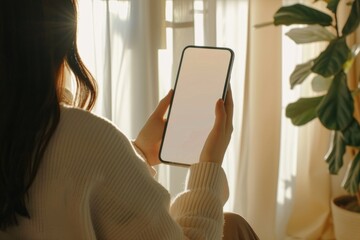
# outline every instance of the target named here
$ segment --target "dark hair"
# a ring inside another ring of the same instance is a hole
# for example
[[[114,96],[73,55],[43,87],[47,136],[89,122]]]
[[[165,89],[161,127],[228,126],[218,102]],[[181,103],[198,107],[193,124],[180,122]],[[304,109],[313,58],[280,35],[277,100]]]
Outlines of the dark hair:
[[[4,230],[10,226],[17,225],[19,216],[30,218],[30,214],[26,206],[28,195],[28,191],[35,178],[45,151],[50,139],[57,127],[60,117],[60,106],[64,93],[63,79],[61,78],[64,68],[68,67],[74,73],[77,85],[74,105],[90,111],[95,103],[97,92],[94,79],[81,60],[76,46],[77,19],[76,0],[10,0],[0,2],[0,127],[0,229]]]

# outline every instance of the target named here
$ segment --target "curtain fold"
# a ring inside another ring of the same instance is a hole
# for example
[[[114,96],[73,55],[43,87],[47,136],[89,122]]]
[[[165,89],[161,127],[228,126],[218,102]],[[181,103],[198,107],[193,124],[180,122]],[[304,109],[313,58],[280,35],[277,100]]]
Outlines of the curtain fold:
[[[247,59],[245,85],[244,118],[242,129],[246,129],[241,136],[241,155],[239,160],[245,168],[239,174],[244,181],[245,191],[239,187],[236,195],[245,200],[242,203],[241,211],[244,216],[250,223],[258,234],[261,239],[276,239],[275,233],[276,225],[276,196],[279,162],[281,114],[281,29],[272,26],[267,28],[259,29],[255,29],[254,25],[260,23],[267,22],[272,19],[273,13],[282,5],[281,1],[254,0],[249,2],[248,42],[247,49]]]
[[[174,63],[173,65],[171,82],[172,80],[172,86],[174,86],[175,81],[180,59],[182,52],[183,48],[188,45],[192,45],[195,43],[194,32],[194,0],[172,0],[173,7],[172,9],[173,13],[173,17],[171,23],[172,31],[172,35],[173,43],[172,41],[173,57]]]
[[[295,169],[287,180],[287,187],[291,187],[291,205],[282,210],[288,211],[288,217],[285,222],[283,235],[288,239],[333,239],[333,235],[331,221],[330,202],[331,196],[331,180],[324,157],[328,150],[330,142],[330,132],[323,127],[317,119],[303,126],[299,127],[291,125],[286,128],[287,130],[296,128],[297,134],[293,143],[292,150],[295,155],[291,158],[284,158],[283,161],[293,162]],[[294,66],[315,58],[326,46],[326,42],[307,45],[294,45],[295,53],[296,57],[289,54],[283,58],[284,66],[288,63],[288,59],[294,58],[291,71],[296,67]],[[312,91],[311,83],[311,79],[307,79],[301,86],[297,86],[299,93],[298,97],[311,97],[319,94]],[[291,92],[288,81],[290,73],[283,77],[286,82],[287,92]],[[324,5],[316,5],[321,10],[325,10]],[[283,121],[283,125],[287,122],[291,121],[287,119]],[[284,37],[284,43],[290,39]],[[283,103],[286,105],[291,101],[288,101]],[[289,141],[287,138],[282,141]],[[283,207],[278,205],[278,209]],[[288,31],[288,28],[284,33]]]
[[[244,94],[247,94],[245,87],[244,89],[245,80],[246,58],[248,27],[249,4],[247,0],[241,0],[237,1],[231,0],[222,0],[208,6],[216,7],[216,37],[212,41],[216,40],[217,46],[225,46],[230,48],[234,51],[235,55],[230,82],[233,93],[234,109],[233,122],[234,128],[231,141],[224,159],[223,167],[227,175],[230,189],[230,196],[225,208],[226,211],[233,211],[243,215],[244,211],[241,210],[245,204],[246,196],[241,192],[246,192],[244,181],[246,177],[247,161],[243,161],[239,160],[242,153],[247,150],[245,147],[241,146],[240,136],[249,129],[242,127],[243,117],[248,115],[244,110]],[[204,32],[206,42],[213,34],[207,35],[205,30]],[[204,22],[204,25],[210,24],[210,22]],[[212,14],[213,10],[208,12]],[[209,17],[203,19],[210,19],[210,15]]]
[[[291,211],[291,216],[287,225],[287,231],[288,239],[332,239],[332,233],[330,227],[330,199],[331,193],[330,182],[330,178],[324,158],[329,146],[330,141],[330,132],[323,128],[319,122],[315,121],[299,129],[299,141],[297,157],[297,170],[294,179],[293,203]]]
[[[203,1],[204,9],[204,45],[212,46],[216,46],[217,44],[217,1],[215,0],[205,0]]]
[[[115,1],[79,0],[79,7],[83,10],[79,12],[79,50],[85,58],[87,64],[97,80],[99,85],[99,97],[94,111],[111,120],[131,138],[134,138],[159,101],[158,82],[158,49],[165,47],[165,0],[158,0],[155,4],[148,1]]]
[[[171,72],[170,76],[168,80],[170,87],[173,88],[174,86],[178,69],[183,48],[188,45],[194,45],[194,0],[172,0],[170,6],[171,16],[166,22],[167,27],[171,29],[170,33],[172,41],[167,40],[170,53],[172,59]],[[186,168],[163,164],[157,167],[158,171],[158,180],[163,186],[167,188],[171,195],[174,196],[183,190],[183,182],[186,176],[187,172]],[[164,67],[160,66],[160,71],[165,71]]]

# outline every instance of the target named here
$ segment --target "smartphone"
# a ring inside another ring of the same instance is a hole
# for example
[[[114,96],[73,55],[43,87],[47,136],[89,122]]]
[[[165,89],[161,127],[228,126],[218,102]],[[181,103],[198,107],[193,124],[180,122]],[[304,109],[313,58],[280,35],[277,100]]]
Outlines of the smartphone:
[[[168,113],[167,120],[160,148],[159,158],[163,163],[187,166],[199,162],[200,155],[205,142],[214,124],[215,118],[215,105],[219,98],[225,99],[230,78],[232,65],[234,57],[234,53],[231,49],[227,48],[200,46],[188,46],[183,49],[178,70],[173,94]]]

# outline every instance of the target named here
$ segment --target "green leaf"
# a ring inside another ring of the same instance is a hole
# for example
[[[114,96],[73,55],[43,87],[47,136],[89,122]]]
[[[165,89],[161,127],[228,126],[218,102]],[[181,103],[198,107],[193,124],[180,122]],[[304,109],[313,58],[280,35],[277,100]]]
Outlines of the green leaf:
[[[334,13],[338,12],[337,11],[338,5],[340,1],[341,0],[329,0],[327,6],[327,8],[333,12]]]
[[[325,157],[326,162],[328,163],[328,167],[330,174],[337,174],[343,165],[343,157],[345,153],[346,149],[346,146],[341,134],[341,132],[337,131],[333,132],[333,137],[329,151]]]
[[[347,128],[351,123],[353,119],[354,104],[352,96],[346,82],[347,78],[345,73],[341,71],[341,72],[336,75],[333,80],[329,90],[320,104],[317,110],[317,114],[319,119],[324,126],[328,129],[335,130],[343,130]]]
[[[320,97],[306,98],[301,98],[297,101],[293,103],[288,104],[287,108],[286,109],[286,117],[290,118],[292,122],[295,126],[301,126],[309,122],[317,117],[316,113],[316,109],[322,100],[324,96],[318,96]]]
[[[318,92],[328,91],[328,90],[331,85],[333,79],[332,77],[328,78],[324,78],[323,76],[319,75],[318,75],[313,78],[311,83],[312,89],[313,91]]]
[[[349,146],[358,147],[360,146],[360,126],[358,122],[357,122],[354,117],[353,120],[350,126],[343,131],[342,131],[345,143]]]
[[[360,151],[355,157],[351,163],[350,162],[351,166],[347,171],[345,175],[345,181],[343,185],[344,189],[351,194],[355,194],[359,192],[360,188]]]
[[[286,35],[290,37],[295,43],[299,44],[316,42],[321,41],[330,41],[336,38],[336,36],[329,31],[324,27],[319,25],[309,25],[309,26],[302,28],[295,28],[286,33]]]
[[[332,22],[332,17],[321,11],[306,6],[301,4],[296,4],[282,7],[275,13],[274,18],[274,25],[282,25],[303,24],[318,24],[324,26],[330,26]]]
[[[313,65],[313,60],[312,60],[305,63],[297,65],[294,70],[290,76],[290,81],[291,89],[293,89],[295,85],[301,84],[312,72],[311,73],[311,69]]]
[[[351,52],[346,43],[345,38],[341,38],[332,40],[325,50],[314,60],[314,66],[312,67],[312,71],[321,75],[325,77],[329,77],[337,73],[342,69],[343,65],[347,60]]]
[[[352,5],[351,11],[346,23],[345,24],[343,28],[342,33],[344,35],[348,35],[356,30],[360,22],[360,0],[355,0]]]

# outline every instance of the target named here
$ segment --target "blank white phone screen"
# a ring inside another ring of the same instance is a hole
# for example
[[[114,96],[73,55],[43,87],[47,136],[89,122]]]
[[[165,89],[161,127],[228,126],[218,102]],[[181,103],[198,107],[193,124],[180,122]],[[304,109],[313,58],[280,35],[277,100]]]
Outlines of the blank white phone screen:
[[[233,53],[230,49],[224,48],[213,48],[188,46],[183,52],[176,81],[174,94],[168,116],[167,123],[163,138],[160,154],[160,158],[163,162],[184,165],[190,165],[198,162],[204,144],[213,126],[215,119],[215,106],[218,99],[225,97],[233,59]]]

